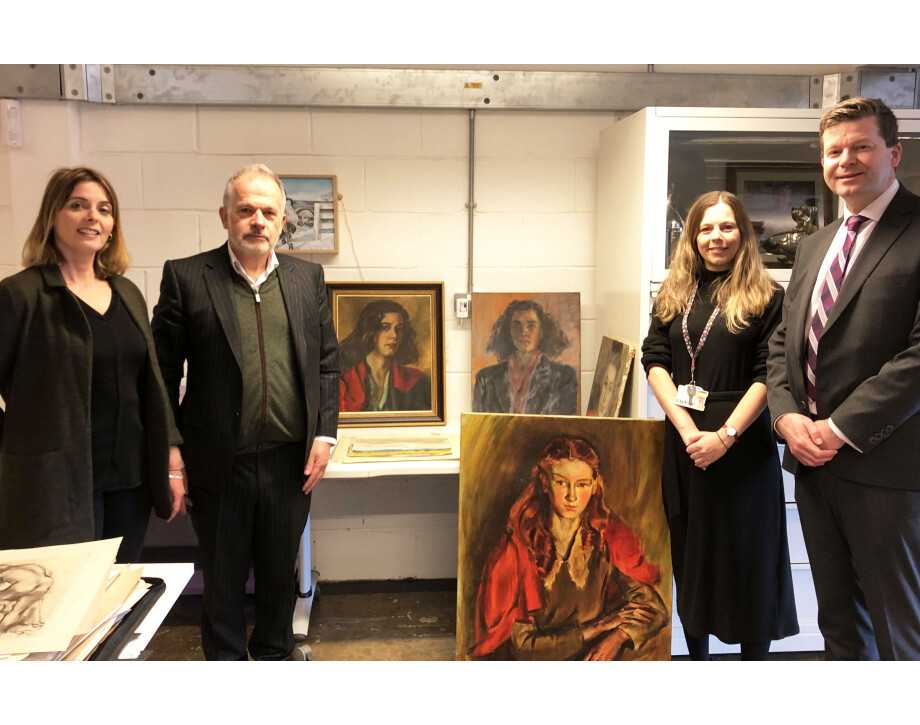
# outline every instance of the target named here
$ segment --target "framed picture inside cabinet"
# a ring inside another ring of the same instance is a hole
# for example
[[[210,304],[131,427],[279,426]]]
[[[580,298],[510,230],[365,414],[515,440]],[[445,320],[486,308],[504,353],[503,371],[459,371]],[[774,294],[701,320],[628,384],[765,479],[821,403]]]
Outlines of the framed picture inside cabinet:
[[[728,164],[726,170],[727,188],[741,199],[751,218],[763,260],[768,268],[792,268],[799,240],[834,220],[836,216],[833,194],[825,184],[821,164]]]
[[[445,421],[444,397],[444,332],[443,283],[362,283],[327,283],[332,315],[339,343],[341,368],[339,425],[346,426],[444,425]]]
[[[275,248],[279,252],[316,254],[321,253],[338,253],[338,197],[336,176],[280,176],[284,188],[286,219]]]

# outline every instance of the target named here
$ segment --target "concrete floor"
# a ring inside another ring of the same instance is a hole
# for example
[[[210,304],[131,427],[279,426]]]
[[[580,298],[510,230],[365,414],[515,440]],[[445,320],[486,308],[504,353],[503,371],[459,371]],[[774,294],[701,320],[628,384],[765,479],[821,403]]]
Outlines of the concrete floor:
[[[447,661],[455,659],[456,583],[450,580],[434,582],[323,583],[314,602],[307,643],[312,648],[314,661]],[[163,661],[203,660],[200,644],[200,596],[183,595],[178,601],[148,646],[148,659]],[[770,660],[823,660],[823,652],[772,653]],[[714,660],[738,660],[739,655],[713,655]],[[247,608],[248,620],[252,620],[251,601]],[[674,660],[688,660],[685,656]]]
[[[373,591],[367,586],[357,588],[353,585],[321,585],[319,594],[314,601],[307,642],[313,651],[314,660],[337,661],[375,660],[426,661],[455,660],[456,586],[441,585],[432,590],[415,591],[393,582],[392,591]],[[199,632],[201,596],[181,596],[146,649],[150,660],[171,661],[203,660]],[[251,600],[247,606],[247,619],[252,622]]]

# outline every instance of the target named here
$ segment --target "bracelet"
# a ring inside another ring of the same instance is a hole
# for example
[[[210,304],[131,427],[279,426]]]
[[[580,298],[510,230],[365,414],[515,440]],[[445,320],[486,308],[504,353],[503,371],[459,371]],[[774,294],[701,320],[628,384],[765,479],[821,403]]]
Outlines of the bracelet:
[[[718,431],[716,431],[717,438],[719,439],[726,451],[729,451],[728,447],[725,442],[720,435]]]
[[[168,479],[176,479],[181,480],[185,477],[182,475],[175,475],[171,473],[168,474]]]

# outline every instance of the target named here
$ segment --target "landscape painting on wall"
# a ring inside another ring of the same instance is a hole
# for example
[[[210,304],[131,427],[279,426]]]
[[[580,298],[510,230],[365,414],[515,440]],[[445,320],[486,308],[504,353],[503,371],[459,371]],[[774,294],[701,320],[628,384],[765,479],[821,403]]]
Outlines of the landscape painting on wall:
[[[461,416],[461,431],[457,629],[457,659],[578,660],[663,660],[670,659],[672,580],[668,530],[661,498],[660,479],[664,421],[608,418],[530,416],[474,413]]]
[[[281,176],[285,194],[285,222],[275,247],[277,251],[311,253],[334,253],[338,252],[337,180],[334,176]]]
[[[586,416],[617,417],[620,411],[633,360],[636,352],[636,345],[606,336],[602,338],[587,408]]]
[[[580,327],[580,293],[474,293],[472,297],[472,362],[473,412],[557,415],[577,415],[580,409],[581,336]]]
[[[338,337],[341,369],[339,426],[445,424],[444,402],[443,283],[352,283],[328,282],[327,287],[334,324]]]

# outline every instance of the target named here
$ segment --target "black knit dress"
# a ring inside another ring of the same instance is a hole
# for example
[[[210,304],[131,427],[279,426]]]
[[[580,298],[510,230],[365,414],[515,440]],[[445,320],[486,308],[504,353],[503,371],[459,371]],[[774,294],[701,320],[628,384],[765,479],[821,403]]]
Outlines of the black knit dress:
[[[675,427],[667,420],[662,475],[663,498],[670,529],[673,567],[677,585],[677,610],[686,633],[698,638],[712,633],[725,643],[756,642],[779,639],[799,633],[786,534],[785,506],[781,470],[768,412],[766,408],[723,457],[704,470],[694,466]],[[696,361],[696,384],[710,392],[703,412],[687,409],[700,431],[718,431],[753,382],[765,383],[768,340],[781,317],[783,290],[778,288],[764,314],[736,334],[730,333],[720,313]],[[677,385],[690,383],[690,359],[682,333],[682,315],[665,325],[655,316],[642,347],[642,363],[647,373],[654,366],[664,367]],[[687,323],[694,351],[714,307],[710,299],[711,286],[725,273],[704,271]]]

